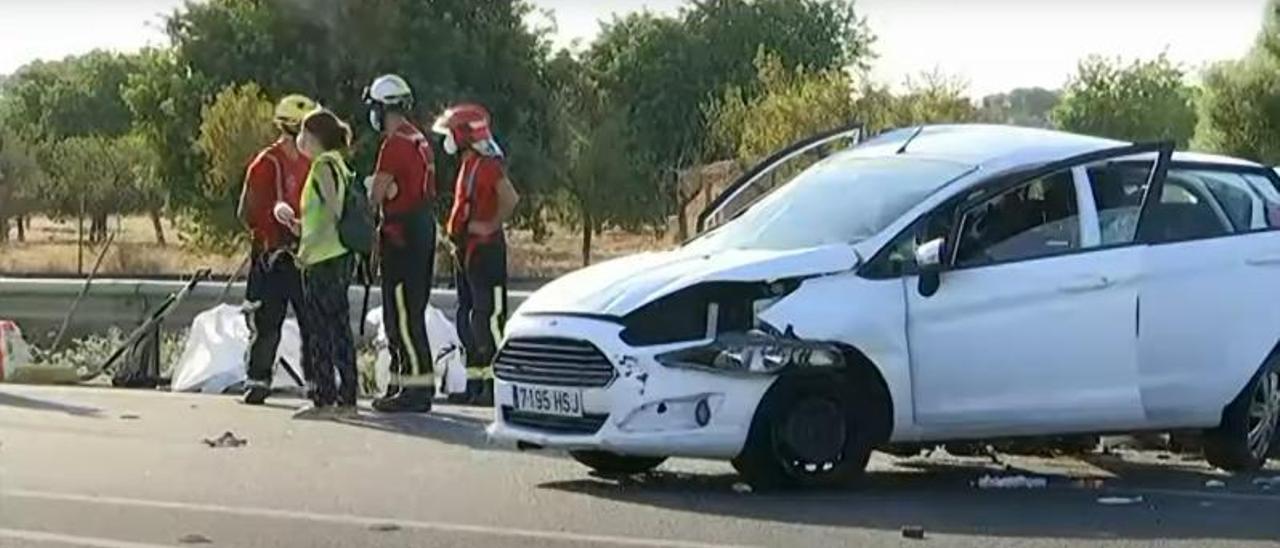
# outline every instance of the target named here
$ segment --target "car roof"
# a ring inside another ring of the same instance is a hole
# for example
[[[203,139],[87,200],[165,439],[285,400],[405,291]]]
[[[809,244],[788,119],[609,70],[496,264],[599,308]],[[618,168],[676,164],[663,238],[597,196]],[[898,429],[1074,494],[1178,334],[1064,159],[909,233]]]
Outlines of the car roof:
[[[979,124],[959,124],[955,125],[929,125],[888,131],[865,141],[848,153],[856,157],[871,157],[895,154],[907,143],[904,155],[956,162],[976,167],[983,171],[1021,167],[1054,161],[1077,155],[1129,145],[1127,142],[1060,131],[1025,127]],[[1259,164],[1232,157],[1194,152],[1175,152],[1174,161],[1223,164],[1258,168]]]

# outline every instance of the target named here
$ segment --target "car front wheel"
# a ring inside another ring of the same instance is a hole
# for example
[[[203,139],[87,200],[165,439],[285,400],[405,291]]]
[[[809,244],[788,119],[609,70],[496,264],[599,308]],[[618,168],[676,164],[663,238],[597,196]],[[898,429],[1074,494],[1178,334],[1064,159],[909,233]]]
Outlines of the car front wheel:
[[[875,443],[871,435],[872,419],[865,410],[872,409],[871,405],[857,405],[855,394],[843,379],[835,376],[805,376],[780,379],[766,395],[757,411],[744,450],[731,463],[748,484],[761,489],[800,487],[832,487],[846,485],[862,476]]]
[[[1205,455],[1210,464],[1228,471],[1239,472],[1255,471],[1265,465],[1268,456],[1275,456],[1280,443],[1276,436],[1280,425],[1280,357],[1273,356],[1249,385],[1226,409],[1220,426],[1205,433],[1204,442]]]
[[[591,450],[570,451],[570,456],[580,463],[603,475],[631,475],[645,473],[657,467],[668,459],[664,457],[645,457],[621,455],[611,452]]]

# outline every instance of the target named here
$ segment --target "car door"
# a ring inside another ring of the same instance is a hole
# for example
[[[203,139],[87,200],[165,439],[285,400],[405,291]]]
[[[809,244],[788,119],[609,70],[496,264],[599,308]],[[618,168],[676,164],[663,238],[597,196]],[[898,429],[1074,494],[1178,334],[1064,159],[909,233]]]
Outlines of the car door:
[[[1102,246],[1086,166],[1111,158],[1164,149],[1166,159],[1168,148],[1152,145],[1126,147],[1070,159],[981,188],[957,207],[948,243],[949,255],[936,292],[928,296],[914,290],[916,280],[907,279],[907,326],[916,420],[926,437],[975,437],[1058,433],[1129,428],[1143,421],[1137,374],[1137,285],[1142,249],[1133,245]],[[1160,160],[1148,161],[1149,178],[1160,177]]]
[[[1280,231],[1274,230],[1280,220],[1280,195],[1275,174],[1263,168],[1198,164],[1173,164],[1163,184],[1160,201],[1145,209],[1138,232],[1145,243],[1140,311],[1139,362],[1142,398],[1152,425],[1169,427],[1214,426],[1221,420],[1222,410],[1247,384],[1280,339]]]

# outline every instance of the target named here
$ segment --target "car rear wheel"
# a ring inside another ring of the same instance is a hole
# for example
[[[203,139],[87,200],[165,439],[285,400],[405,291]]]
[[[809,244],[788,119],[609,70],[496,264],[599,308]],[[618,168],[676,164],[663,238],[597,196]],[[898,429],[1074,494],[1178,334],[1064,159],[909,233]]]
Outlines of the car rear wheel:
[[[1228,471],[1239,472],[1255,471],[1264,465],[1269,455],[1275,457],[1280,441],[1276,439],[1280,426],[1280,357],[1273,356],[1248,386],[1226,409],[1220,426],[1205,433],[1204,442],[1205,455],[1210,464]]]
[[[607,451],[583,450],[583,451],[570,451],[570,456],[580,463],[603,475],[631,475],[644,473],[652,470],[666,461],[667,457],[645,457],[621,455]]]
[[[757,411],[744,450],[731,463],[746,481],[758,489],[801,487],[828,487],[845,486],[862,476],[875,443],[872,437],[871,405],[858,405],[851,387],[842,378],[833,376],[781,378],[766,395]]]

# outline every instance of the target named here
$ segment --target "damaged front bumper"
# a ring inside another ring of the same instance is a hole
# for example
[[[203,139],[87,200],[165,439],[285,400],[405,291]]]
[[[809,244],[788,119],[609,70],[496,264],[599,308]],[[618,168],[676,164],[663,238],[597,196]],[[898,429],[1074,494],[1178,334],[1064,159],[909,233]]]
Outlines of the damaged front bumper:
[[[487,432],[497,442],[513,442],[555,449],[600,450],[636,456],[678,456],[726,459],[735,457],[742,450],[758,404],[775,379],[775,375],[731,375],[692,368],[669,367],[660,364],[656,357],[698,345],[689,343],[632,347],[621,340],[622,325],[607,320],[570,316],[540,315],[517,315],[507,326],[508,347],[515,341],[567,341],[594,346],[613,368],[614,376],[600,386],[567,386],[563,383],[540,384],[528,377],[498,373],[495,383],[495,420]],[[555,390],[553,397],[580,398],[580,405],[570,405],[572,412],[553,415],[528,412],[518,407],[519,391],[545,387]],[[531,371],[545,371],[535,363],[527,367]]]

